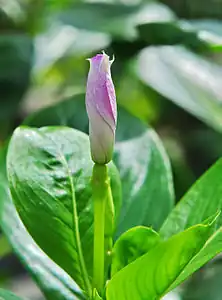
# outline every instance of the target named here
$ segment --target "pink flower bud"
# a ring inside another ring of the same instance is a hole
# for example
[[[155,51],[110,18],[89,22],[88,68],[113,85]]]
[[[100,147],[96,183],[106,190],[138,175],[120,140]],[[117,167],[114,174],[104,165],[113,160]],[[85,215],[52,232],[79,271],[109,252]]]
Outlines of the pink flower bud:
[[[113,61],[109,61],[109,56],[104,53],[103,54],[99,54],[90,59],[90,68],[88,76],[86,96],[86,107],[89,119],[89,129],[91,153],[94,162],[100,164],[107,164],[112,158],[113,148],[114,144],[117,119],[116,99],[114,86],[112,81],[110,68]]]

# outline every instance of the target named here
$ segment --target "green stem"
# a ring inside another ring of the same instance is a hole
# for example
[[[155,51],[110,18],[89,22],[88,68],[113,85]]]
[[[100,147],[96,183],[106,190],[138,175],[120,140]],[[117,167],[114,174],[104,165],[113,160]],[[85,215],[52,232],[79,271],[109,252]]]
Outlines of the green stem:
[[[93,169],[92,184],[92,191],[94,207],[94,248],[93,271],[93,288],[96,288],[99,294],[102,295],[103,290],[104,286],[104,275],[105,253],[104,249],[105,241],[105,210],[106,204],[107,194],[109,183],[107,171],[107,165],[101,165],[95,164]]]
[[[105,260],[105,269],[106,277],[108,277],[108,271],[111,261],[112,254],[113,240],[114,227],[115,213],[114,205],[113,200],[112,193],[110,185],[110,180],[107,182],[109,182],[108,186],[106,203],[105,216],[105,251],[106,255]]]

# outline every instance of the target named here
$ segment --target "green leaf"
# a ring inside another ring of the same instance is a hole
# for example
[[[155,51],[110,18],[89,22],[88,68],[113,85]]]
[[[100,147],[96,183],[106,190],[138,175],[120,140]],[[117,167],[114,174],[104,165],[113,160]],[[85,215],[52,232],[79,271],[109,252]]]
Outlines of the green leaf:
[[[23,299],[19,297],[7,290],[1,289],[0,290],[0,299],[3,300],[21,300]]]
[[[85,299],[82,292],[76,283],[57,265],[39,248],[25,228],[19,216],[13,203],[9,190],[6,176],[5,159],[7,147],[0,151],[0,171],[1,169],[0,178],[0,226],[13,249],[23,264],[37,282],[42,291],[49,300],[66,300]]]
[[[210,300],[208,299],[216,300],[220,300],[222,292],[221,279],[222,279],[221,258],[219,257],[210,263],[208,264],[203,268],[202,268],[200,272],[195,273],[190,280],[189,279],[183,287],[181,292],[183,300]]]
[[[113,277],[112,277],[107,286],[107,300],[125,300],[132,299],[136,300],[145,299],[159,299],[171,289],[178,277],[183,271],[187,264],[200,252],[210,235],[212,229],[210,225],[197,225],[188,229],[187,230],[172,237],[168,240],[159,244],[153,248],[146,254],[124,268]]]
[[[79,131],[70,128],[62,127],[47,127],[39,129],[33,129],[25,127],[20,127],[14,133],[8,151],[7,162],[8,174],[11,192],[17,209],[23,222],[34,239],[47,255],[51,258],[71,276],[84,291],[90,292],[90,277],[92,269],[93,233],[93,213],[91,197],[91,186],[90,181],[93,164],[90,156],[89,141],[88,136]],[[119,207],[121,198],[119,177],[115,167],[110,163],[109,173],[111,178],[111,184],[115,207]]]
[[[221,159],[212,167],[198,180],[177,205],[167,219],[161,228],[160,233],[162,237],[167,238],[189,227],[202,222],[206,219],[211,217],[217,211],[222,211],[222,188],[221,184],[222,176],[222,159]],[[214,233],[210,239],[207,242],[203,248],[189,264],[181,275],[178,281],[183,280],[183,277],[188,275],[199,268],[215,256],[222,251],[222,233],[221,229],[222,223],[222,217],[220,213],[214,225]]]
[[[195,29],[190,26],[186,27],[176,21],[172,21],[168,22],[153,22],[145,24],[140,25],[138,28],[141,38],[149,45],[173,45],[182,44],[195,50],[207,50],[208,48],[207,42],[201,39]]]
[[[220,67],[180,46],[167,46],[165,47],[152,47],[144,49],[140,54],[138,60],[137,71],[139,76],[144,82],[152,87],[160,93],[210,126],[219,131],[222,132],[222,124],[221,120],[222,114],[222,108],[220,104],[222,100],[221,91],[222,72]]]
[[[123,202],[120,214],[120,219],[117,234],[119,236],[128,229],[138,225],[152,226],[156,230],[158,230],[173,207],[174,200],[174,196],[171,170],[169,161],[162,144],[155,132],[123,109],[120,109],[118,116],[118,129],[117,127],[114,161],[119,170],[122,184],[122,195]]]
[[[35,59],[35,63],[34,67],[36,71],[43,70],[47,68],[50,68],[60,60],[66,57],[72,57],[89,55],[93,52],[102,49],[106,48],[111,42],[111,38],[107,34],[99,32],[93,32],[86,30],[82,30],[75,28],[70,28],[70,26],[54,24],[55,25],[50,26],[49,30],[40,35],[37,36],[35,40],[35,46],[36,52]],[[52,51],[54,45],[60,45],[59,51]]]
[[[174,18],[174,14],[166,5],[151,2],[143,5],[128,5],[117,3],[88,3],[78,3],[61,12],[58,14],[54,15],[54,18],[65,24],[71,25],[77,28],[94,31],[107,33],[114,36],[127,38],[128,39],[133,39],[137,37],[136,25],[143,23],[150,20],[162,22],[163,21],[167,21]]]
[[[221,21],[217,20],[210,19],[208,20],[202,19],[200,20],[193,20],[185,21],[183,20],[179,22],[180,26],[183,28],[194,30],[197,32],[199,39],[200,39],[208,43],[208,44],[211,48],[211,50],[213,50],[217,51],[222,49],[222,34],[221,25],[222,27]]]
[[[171,170],[169,161],[161,142],[155,132],[145,124],[129,113],[122,107],[118,107],[118,123],[116,135],[116,142],[114,152],[114,161],[119,170],[122,184],[122,197],[123,201],[120,213],[119,225],[117,229],[117,236],[129,229],[135,226],[140,225],[152,226],[155,230],[158,230],[173,207],[174,201],[174,196]],[[76,128],[84,132],[88,133],[88,120],[85,108],[84,95],[77,95],[77,96],[58,104],[35,113],[26,120],[25,124],[39,127],[47,125],[64,125]]]
[[[85,95],[83,94],[75,95],[75,96],[56,104],[52,106],[47,107],[28,116],[24,122],[24,126],[25,125],[36,127],[50,126],[59,125],[72,127],[88,134],[88,119],[86,111],[85,102]]]
[[[133,228],[122,234],[113,247],[112,256],[111,273],[111,277],[127,265],[146,253],[160,242],[160,237],[155,231],[150,228],[141,226],[138,226]]]
[[[169,237],[188,228],[193,225],[203,223],[206,219],[210,217],[218,211],[222,211],[222,188],[221,184],[222,178],[222,159],[220,159],[198,180],[196,182],[179,202],[170,214],[163,225],[160,230],[160,234],[165,238]],[[222,214],[217,218],[215,230],[219,229],[222,224]]]
[[[15,117],[18,110],[19,105],[28,86],[29,82],[29,78],[31,70],[31,64],[33,51],[32,42],[31,38],[24,34],[20,34],[13,29],[9,30],[8,27],[5,31],[2,26],[4,23],[0,25],[2,34],[0,34],[0,67],[0,81],[1,97],[0,120],[0,140],[5,140],[11,132],[11,128]],[[0,10],[0,23],[4,20],[4,14]]]
[[[93,294],[93,300],[102,300],[102,299],[99,295],[96,289],[94,289]]]

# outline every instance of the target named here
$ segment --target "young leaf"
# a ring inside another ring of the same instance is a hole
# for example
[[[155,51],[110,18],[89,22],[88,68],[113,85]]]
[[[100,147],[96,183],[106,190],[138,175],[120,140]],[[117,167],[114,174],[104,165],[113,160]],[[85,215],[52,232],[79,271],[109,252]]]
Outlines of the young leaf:
[[[85,299],[84,295],[76,283],[70,278],[68,274],[52,261],[38,246],[27,231],[18,215],[14,205],[9,191],[7,178],[6,177],[6,169],[5,165],[6,155],[6,147],[0,151],[0,226],[12,247],[15,252],[23,264],[37,282],[42,291],[48,300],[66,300]]]
[[[221,184],[222,178],[222,159],[220,159],[198,180],[177,205],[167,219],[160,230],[160,234],[163,238],[167,238],[189,227],[199,223],[203,223],[204,220],[210,217],[217,212],[222,210],[222,188]],[[181,275],[178,281],[184,280],[183,278],[188,276],[222,251],[222,215],[219,214],[214,224],[214,232],[203,248],[189,264]]]
[[[99,295],[96,289],[94,289],[93,294],[93,300],[102,300],[102,299]]]
[[[7,161],[8,176],[12,195],[15,204],[21,218],[30,233],[39,246],[60,266],[71,276],[84,291],[90,293],[90,277],[92,269],[93,219],[93,213],[91,195],[91,186],[90,181],[93,164],[90,157],[89,144],[88,137],[83,133],[73,129],[64,127],[47,127],[40,129],[34,129],[22,127],[17,129],[14,133],[9,146]],[[120,194],[120,184],[117,171],[114,166],[109,164],[114,203],[118,208],[121,197]]]
[[[168,240],[160,243],[146,254],[136,260],[124,268],[111,278],[107,286],[107,300],[125,300],[132,299],[136,300],[147,299],[159,299],[163,296],[175,286],[174,284],[178,277],[192,258],[200,252],[208,238],[212,229],[212,224],[208,225],[197,225],[188,229],[187,230],[172,237]]]
[[[1,289],[0,290],[0,299],[3,300],[21,300],[23,299],[19,297],[7,290]]]
[[[160,234],[165,238],[167,238],[187,228],[196,224],[203,223],[203,221],[210,217],[218,211],[222,211],[222,187],[221,183],[222,179],[222,159],[220,159],[197,181],[179,202],[170,214],[163,225],[160,230]],[[216,222],[216,231],[222,224],[222,215],[220,214]]]
[[[138,258],[146,253],[160,242],[160,238],[158,234],[150,228],[141,226],[138,226],[133,228],[122,234],[116,242],[113,248],[112,258],[111,271],[111,278],[116,273],[129,264]]]

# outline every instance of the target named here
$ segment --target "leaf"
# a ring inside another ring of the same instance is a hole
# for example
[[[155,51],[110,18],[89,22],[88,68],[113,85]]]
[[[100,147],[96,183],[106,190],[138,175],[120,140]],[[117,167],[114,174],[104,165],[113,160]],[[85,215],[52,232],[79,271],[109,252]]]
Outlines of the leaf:
[[[220,67],[180,46],[167,46],[165,47],[152,47],[144,49],[140,54],[138,60],[137,71],[139,76],[144,82],[152,87],[164,96],[168,98],[178,105],[218,131],[222,132],[222,124],[221,120],[222,112],[222,107],[220,104],[222,100],[221,86],[222,84],[222,71]]]
[[[11,198],[6,177],[5,158],[7,147],[0,152],[0,196],[0,226],[12,247],[15,252],[26,268],[32,275],[45,295],[50,300],[66,300],[85,299],[82,292],[76,283],[57,265],[39,248],[27,231],[19,217]]]
[[[164,22],[154,22],[143,24],[138,26],[138,30],[142,39],[149,45],[174,45],[181,44],[185,45],[190,48],[196,50],[208,50],[208,45],[206,41],[197,34],[199,33],[195,31],[195,29],[190,26],[182,26],[183,24],[175,20],[172,21]]]
[[[0,299],[3,300],[21,300],[23,299],[19,297],[7,290],[1,289],[0,290]]]
[[[126,232],[121,235],[114,245],[112,253],[111,276],[112,277],[119,271],[130,263],[134,261],[138,258],[146,253],[160,242],[160,237],[155,231],[150,228],[141,226],[136,227],[132,228]]]
[[[138,10],[138,6],[129,6],[121,4],[99,3],[78,3],[64,10],[54,16],[55,20],[58,20],[64,24],[68,24],[80,29],[109,33],[119,35],[124,35],[126,31],[126,18]],[[118,27],[119,33],[117,30]]]
[[[160,230],[160,235],[164,238],[168,238],[173,235],[184,230],[185,229],[196,224],[201,223],[206,219],[212,216],[217,211],[222,211],[222,188],[221,184],[222,176],[222,159],[221,159],[206,172],[191,188],[177,205],[168,217]],[[183,280],[183,277],[197,269],[222,251],[222,217],[220,213],[215,223],[214,233],[203,248],[185,269],[178,280]]]
[[[25,127],[20,127],[14,133],[8,150],[7,163],[8,175],[10,187],[14,202],[23,222],[34,239],[47,255],[51,258],[71,276],[84,291],[90,293],[90,280],[87,274],[91,275],[92,268],[93,236],[93,211],[92,207],[90,178],[91,178],[93,164],[90,157],[89,141],[88,136],[79,131],[70,128],[62,127],[47,127],[39,129],[33,129]],[[117,171],[111,163],[109,172],[111,179],[111,184],[115,206],[119,207],[121,198],[120,191],[120,184]]]
[[[78,3],[59,13],[60,14],[55,14],[53,18],[60,21],[61,23],[71,25],[77,28],[93,31],[108,33],[113,36],[129,39],[135,39],[137,36],[136,26],[147,21],[167,21],[174,18],[174,14],[166,5],[151,2],[141,5],[128,5],[117,3],[89,3]]]
[[[25,125],[36,127],[40,127],[53,125],[59,125],[72,127],[88,134],[88,119],[86,111],[85,102],[85,95],[79,94],[73,97],[51,106],[45,108],[32,114],[25,119],[24,124]]]
[[[96,289],[94,289],[93,294],[94,292],[93,296],[93,300],[102,300],[102,299],[99,295]]]
[[[2,16],[2,11],[0,11],[0,20],[1,33],[5,33],[0,35],[0,67],[0,82],[1,98],[0,121],[0,140],[5,140],[11,132],[11,128],[15,117],[18,110],[19,105],[28,86],[29,82],[29,78],[31,70],[31,65],[33,50],[31,38],[24,34],[20,34],[13,29],[9,30],[9,26],[5,31],[2,26],[4,23],[4,13]]]
[[[218,300],[221,298],[222,288],[221,284],[222,274],[221,263],[221,259],[222,258],[218,257],[213,262],[208,264],[203,268],[202,267],[201,272],[199,272],[195,273],[189,281],[183,286],[182,291],[182,299],[185,300],[210,300],[208,299]]]
[[[198,180],[196,182],[179,202],[167,218],[160,230],[160,234],[165,238],[169,237],[188,228],[193,225],[203,223],[203,221],[212,216],[217,211],[222,210],[222,188],[221,184],[222,176],[222,159],[220,159]],[[219,229],[222,224],[222,214],[217,219],[216,226],[215,230]]]
[[[192,258],[195,257],[202,248],[209,237],[211,230],[211,225],[197,225],[188,229],[187,230],[172,237],[169,240],[162,242],[152,249],[146,254],[139,258],[116,274],[108,283],[106,292],[107,300],[125,300],[132,299],[136,300],[145,299],[159,299],[171,289],[178,277]]]
[[[122,184],[122,197],[123,201],[122,206],[117,234],[119,236],[128,229],[138,225],[151,226],[157,231],[173,207],[174,200],[174,196],[171,170],[169,161],[162,144],[155,132],[140,121],[121,108],[118,116],[118,126],[117,128],[114,161],[119,170]]]
[[[158,230],[173,207],[174,201],[174,196],[171,169],[169,161],[161,142],[154,131],[135,117],[134,117],[123,108],[118,106],[118,122],[116,136],[116,142],[114,152],[114,161],[119,170],[122,184],[122,197],[123,201],[120,213],[119,225],[117,229],[117,237],[127,230],[135,226],[140,225],[152,226],[156,230]],[[25,124],[39,127],[47,125],[64,125],[76,128],[84,132],[88,133],[88,120],[85,108],[84,95],[76,95],[76,96],[59,104],[47,108],[35,113],[26,120]]]
[[[193,20],[185,21],[183,20],[179,22],[179,23],[182,28],[195,30],[197,32],[199,39],[200,39],[206,42],[211,46],[211,50],[219,51],[222,47],[222,40],[221,21],[217,20],[210,19],[208,20],[200,19],[202,20]]]
[[[73,57],[78,56],[91,55],[91,52],[106,48],[110,44],[111,40],[108,34],[97,32],[93,32],[86,30],[82,30],[65,25],[54,25],[50,27],[48,31],[44,32],[44,34],[37,36],[35,40],[35,46],[36,52],[34,66],[35,70],[37,71],[52,67],[57,61],[66,57],[72,56]],[[56,49],[55,45],[59,45],[60,47]],[[51,50],[54,49],[54,51]]]

